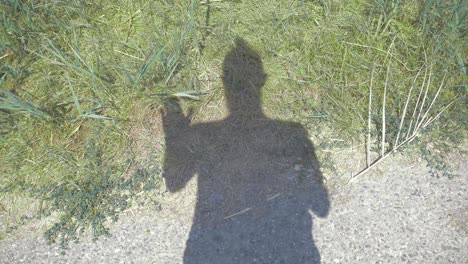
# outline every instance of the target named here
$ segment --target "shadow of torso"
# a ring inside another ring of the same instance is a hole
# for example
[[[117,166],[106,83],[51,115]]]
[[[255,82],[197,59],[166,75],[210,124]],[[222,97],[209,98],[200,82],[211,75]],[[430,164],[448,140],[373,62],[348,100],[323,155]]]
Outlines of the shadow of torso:
[[[312,237],[312,218],[310,211],[320,216],[326,216],[329,206],[327,193],[321,182],[321,175],[313,147],[302,124],[273,120],[264,117],[250,118],[239,118],[229,117],[221,121],[191,125],[172,115],[172,127],[166,127],[166,143],[167,149],[164,172],[167,188],[172,191],[178,191],[194,175],[198,175],[198,191],[194,219],[184,255],[184,263],[320,263],[320,258]]]

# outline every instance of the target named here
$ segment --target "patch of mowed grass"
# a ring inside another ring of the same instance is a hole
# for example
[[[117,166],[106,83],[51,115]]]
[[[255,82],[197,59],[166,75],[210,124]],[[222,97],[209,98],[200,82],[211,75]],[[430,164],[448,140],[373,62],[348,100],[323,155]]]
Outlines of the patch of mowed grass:
[[[334,167],[328,164],[325,150],[340,148],[363,141],[379,142],[371,146],[375,156],[387,153],[402,139],[413,137],[415,123],[432,125],[415,131],[423,137],[415,137],[424,153],[442,171],[447,170],[441,158],[444,152],[457,146],[466,136],[466,53],[464,33],[466,29],[463,1],[384,1],[378,0],[268,1],[135,1],[131,0],[86,2],[78,1],[20,1],[8,0],[0,3],[0,140],[1,208],[11,221],[10,226],[20,223],[21,216],[32,210],[34,216],[46,211],[58,214],[58,219],[47,233],[51,240],[68,241],[90,226],[98,234],[105,233],[105,222],[129,206],[133,193],[157,181],[156,158],[141,159],[129,146],[129,127],[136,125],[135,109],[156,105],[165,98],[148,96],[189,92],[181,94],[202,94],[199,101],[184,101],[183,108],[192,108],[197,121],[219,116],[222,99],[221,63],[236,37],[244,38],[261,55],[267,78],[262,97],[264,111],[272,118],[291,120],[305,124],[314,140],[323,167]],[[38,201],[33,207],[23,206],[32,198]],[[133,176],[140,184],[124,185]]]
[[[149,92],[167,91],[165,86],[181,68],[186,58],[188,35],[192,30],[193,18],[184,14],[193,12],[195,0],[189,4],[185,1],[158,4],[129,1],[112,2],[2,1],[0,5],[0,56],[2,64],[0,71],[0,133],[0,175],[0,200],[7,223],[2,226],[2,233],[9,232],[25,221],[20,221],[22,215],[39,216],[45,214],[57,215],[56,223],[46,233],[49,239],[66,243],[88,227],[97,235],[105,233],[105,221],[117,218],[119,212],[130,206],[135,191],[157,187],[159,172],[154,167],[157,159],[136,157],[134,151],[128,149],[127,130],[132,123],[131,116],[133,111]],[[38,201],[31,205],[31,197]],[[90,141],[96,143],[89,146]]]

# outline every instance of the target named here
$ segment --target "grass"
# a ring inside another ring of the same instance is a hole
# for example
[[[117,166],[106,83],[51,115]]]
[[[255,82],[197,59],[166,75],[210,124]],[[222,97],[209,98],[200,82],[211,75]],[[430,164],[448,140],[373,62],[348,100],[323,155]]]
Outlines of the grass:
[[[154,112],[166,95],[197,99],[184,101],[184,109],[192,109],[195,121],[220,118],[225,113],[222,95],[221,64],[234,39],[240,36],[259,51],[268,77],[262,97],[265,112],[271,117],[299,122],[305,125],[314,139],[322,166],[328,174],[343,164],[327,164],[329,152],[365,142],[361,152],[367,156],[367,164],[357,171],[366,170],[375,162],[410,145],[417,146],[433,166],[434,173],[449,173],[449,165],[444,160],[445,152],[456,148],[466,137],[466,22],[466,1],[383,1],[379,0],[265,1],[163,1],[145,2],[129,0],[85,3],[81,1],[24,1],[6,0],[0,2],[0,182],[0,217],[5,220],[1,230],[3,238],[11,235],[24,221],[24,215],[59,214],[47,233],[50,240],[66,242],[88,228],[99,234],[105,233],[106,222],[116,218],[121,211],[130,206],[135,193],[158,188],[159,175],[156,167],[162,154],[156,143],[161,135],[144,135],[148,148],[143,151],[134,140],[149,121],[144,116]],[[96,195],[96,188],[101,188],[103,195]]]

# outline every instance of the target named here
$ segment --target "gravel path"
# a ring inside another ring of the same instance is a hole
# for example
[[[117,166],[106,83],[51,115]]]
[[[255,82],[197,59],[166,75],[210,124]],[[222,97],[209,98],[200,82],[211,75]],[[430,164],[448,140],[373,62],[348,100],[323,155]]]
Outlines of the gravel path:
[[[423,164],[402,164],[394,160],[388,161],[377,169],[346,186],[330,193],[331,209],[327,218],[314,218],[313,232],[315,243],[321,254],[322,263],[468,263],[468,200],[466,172],[468,168],[466,158],[460,165],[459,176],[453,179],[431,177]],[[102,238],[95,242],[90,239],[85,239],[77,244],[72,244],[70,250],[63,256],[58,246],[48,246],[39,235],[0,241],[0,263],[152,263],[163,264],[182,263],[183,250],[191,227],[189,212],[182,216],[172,208],[163,208],[162,212],[153,213],[133,211],[125,215],[111,229],[112,237]],[[193,198],[184,197],[189,200]]]

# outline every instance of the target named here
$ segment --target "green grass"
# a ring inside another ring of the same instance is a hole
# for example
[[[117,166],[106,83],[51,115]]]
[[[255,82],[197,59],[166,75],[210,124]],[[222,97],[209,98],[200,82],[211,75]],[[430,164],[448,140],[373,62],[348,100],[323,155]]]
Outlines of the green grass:
[[[158,172],[154,167],[162,153],[155,148],[156,157],[148,157],[132,144],[136,128],[146,126],[141,109],[158,108],[163,97],[150,95],[199,95],[200,101],[185,101],[183,107],[193,109],[197,120],[219,117],[223,111],[221,63],[236,37],[243,38],[260,53],[268,78],[263,91],[264,111],[273,118],[292,120],[304,124],[315,139],[323,167],[334,167],[325,162],[326,156],[324,149],[338,149],[370,139],[377,144],[368,147],[378,153],[391,151],[399,141],[413,135],[415,122],[435,120],[426,128],[418,130],[414,141],[438,171],[447,172],[448,168],[443,158],[445,151],[455,148],[466,138],[467,113],[466,102],[466,1],[383,1],[379,0],[263,1],[135,1],[131,0],[83,2],[79,1],[0,1],[0,210],[6,220],[3,237],[20,224],[23,215],[32,211],[35,217],[47,212],[59,214],[58,219],[47,233],[51,240],[67,241],[89,226],[97,234],[104,233],[106,221],[114,218],[131,204],[132,194],[143,188],[157,188]],[[125,185],[134,175],[139,184]],[[369,93],[372,81],[371,111],[369,115]],[[103,196],[94,196],[97,187],[103,190]]]

